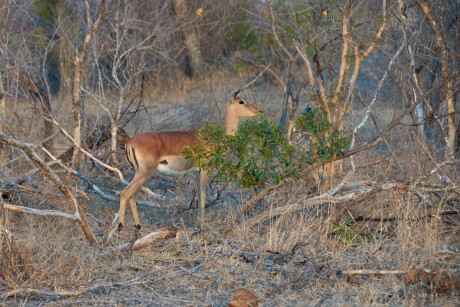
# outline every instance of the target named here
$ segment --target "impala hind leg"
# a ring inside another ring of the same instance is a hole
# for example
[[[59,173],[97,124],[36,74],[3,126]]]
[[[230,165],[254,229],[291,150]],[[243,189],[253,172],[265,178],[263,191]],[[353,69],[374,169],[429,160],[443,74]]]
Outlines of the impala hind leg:
[[[120,207],[118,221],[118,231],[121,231],[123,229],[124,225],[123,226],[125,215],[127,202],[129,202],[134,219],[136,224],[136,228],[140,231],[140,221],[138,215],[137,206],[135,201],[135,197],[138,192],[144,184],[148,179],[150,174],[142,173],[137,172],[133,179],[126,189],[120,194]]]
[[[136,203],[135,197],[134,197],[129,200],[129,202],[131,210],[135,223],[135,227],[136,229],[142,237],[142,235],[141,226]]]

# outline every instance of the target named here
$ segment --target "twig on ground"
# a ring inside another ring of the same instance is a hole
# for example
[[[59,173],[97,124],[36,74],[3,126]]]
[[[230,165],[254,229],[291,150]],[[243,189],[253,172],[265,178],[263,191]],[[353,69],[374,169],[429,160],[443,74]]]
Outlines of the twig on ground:
[[[338,272],[339,274],[348,275],[395,275],[406,274],[406,270],[369,270],[361,269],[359,270],[347,270]]]
[[[442,216],[451,215],[460,215],[460,212],[455,210],[450,210],[448,211],[444,211],[440,213],[430,213],[419,217],[415,217],[408,219],[396,217],[367,217],[359,216],[352,219],[356,222],[360,221],[371,222],[389,222],[403,220],[418,221],[426,218]]]
[[[143,237],[138,239],[132,244],[128,243],[117,246],[120,251],[134,250],[132,251],[138,250],[154,243],[160,240],[164,240],[176,236],[177,232],[177,227],[170,225],[168,225],[156,231],[150,233]]]
[[[74,297],[84,295],[102,289],[108,289],[118,287],[123,287],[135,285],[141,285],[150,284],[170,278],[174,278],[183,275],[183,271],[172,272],[174,274],[164,274],[157,278],[153,279],[149,276],[158,271],[147,272],[129,280],[104,283],[98,283],[75,290],[47,290],[21,287],[4,292],[0,294],[0,298],[5,299],[14,296],[26,296],[24,295],[43,297]]]

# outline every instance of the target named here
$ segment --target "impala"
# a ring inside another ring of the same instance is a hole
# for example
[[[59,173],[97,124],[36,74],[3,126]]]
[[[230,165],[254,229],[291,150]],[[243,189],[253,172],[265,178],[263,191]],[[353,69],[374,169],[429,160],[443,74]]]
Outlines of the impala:
[[[194,159],[187,159],[180,154],[181,150],[184,146],[195,146],[199,141],[197,129],[192,131],[172,131],[140,134],[127,141],[126,146],[126,151],[127,159],[134,168],[135,172],[134,177],[130,183],[123,191],[120,196],[120,206],[118,218],[118,231],[122,231],[125,215],[126,206],[129,202],[135,223],[135,228],[141,231],[141,227],[136,205],[135,196],[149,178],[157,171],[162,174],[170,176],[178,176],[190,171],[195,170],[199,170],[198,181],[198,192],[199,198],[198,215],[201,225],[204,220],[205,209],[206,187],[208,180],[208,176],[207,171],[196,168]],[[263,112],[262,111],[238,97],[240,89],[232,95],[232,101],[227,104],[225,116],[225,127],[227,135],[234,135],[238,128],[239,118],[253,117]]]

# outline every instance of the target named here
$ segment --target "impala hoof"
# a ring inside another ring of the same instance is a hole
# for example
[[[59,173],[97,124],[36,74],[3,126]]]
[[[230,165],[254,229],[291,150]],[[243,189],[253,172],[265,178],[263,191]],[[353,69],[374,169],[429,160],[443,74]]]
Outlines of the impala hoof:
[[[137,238],[139,238],[143,237],[143,233],[141,229],[141,225],[138,224],[134,226],[135,232],[137,236]]]
[[[122,231],[123,229],[123,225],[124,224],[120,223],[118,225],[118,231]]]

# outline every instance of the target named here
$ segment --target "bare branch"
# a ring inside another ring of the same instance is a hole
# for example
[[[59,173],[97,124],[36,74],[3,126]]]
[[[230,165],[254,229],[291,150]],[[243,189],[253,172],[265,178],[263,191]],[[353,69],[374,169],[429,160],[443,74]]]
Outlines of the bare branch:
[[[6,203],[5,202],[4,207],[4,208],[9,210],[19,212],[32,214],[37,215],[46,216],[61,217],[67,219],[73,220],[74,221],[78,221],[79,217],[79,216],[75,214],[71,214],[56,210],[44,210],[36,209],[28,207],[14,205]]]
[[[331,102],[332,106],[335,106],[339,97],[341,90],[346,69],[347,65],[347,60],[349,40],[349,36],[348,29],[349,25],[348,18],[345,14],[343,14],[342,23],[342,46],[341,55],[340,68],[338,76],[338,79],[334,95]]]
[[[374,104],[376,103],[378,95],[380,92],[381,87],[382,89],[383,84],[387,77],[391,68],[395,62],[395,61],[404,48],[407,42],[403,42],[393,56],[388,64],[384,74],[383,75],[379,81],[375,92],[370,104],[366,107],[366,112],[361,122],[354,128],[353,132],[353,136],[350,148],[353,148],[355,143],[355,137],[354,137],[357,133],[364,125],[367,121],[370,113]],[[397,118],[399,118],[398,122],[403,118],[399,117]]]
[[[272,6],[270,2],[266,2],[266,4],[268,8],[271,21],[271,28],[273,36],[278,46],[281,48],[288,58],[289,61],[291,62],[295,60],[295,58],[292,54],[285,46],[282,42],[278,35],[276,27],[276,20],[274,15]]]
[[[25,153],[56,186],[70,201],[74,207],[75,211],[76,219],[86,237],[91,244],[98,244],[97,240],[91,230],[89,226],[88,222],[86,218],[85,212],[81,211],[78,203],[76,198],[70,190],[64,185],[60,179],[50,167],[38,156],[33,149],[34,147],[33,145],[22,142],[12,138],[8,136],[4,133],[0,131],[0,142],[13,146],[19,149]]]
[[[360,57],[360,61],[363,61],[372,51],[375,47],[378,41],[380,40],[383,33],[385,29],[388,22],[387,23],[386,12],[386,0],[383,0],[383,9],[382,16],[383,20],[381,25],[373,41],[363,54]]]

